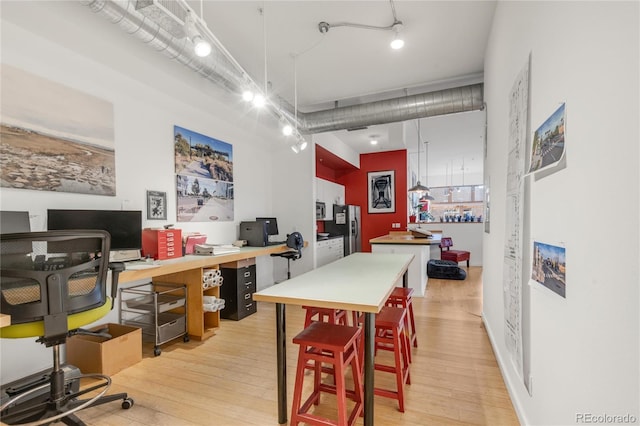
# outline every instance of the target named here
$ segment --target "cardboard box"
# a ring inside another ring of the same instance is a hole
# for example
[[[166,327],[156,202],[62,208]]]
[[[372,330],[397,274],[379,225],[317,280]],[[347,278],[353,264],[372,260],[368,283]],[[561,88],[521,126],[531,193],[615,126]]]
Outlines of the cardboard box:
[[[78,367],[82,373],[98,373],[110,376],[142,360],[142,333],[140,328],[124,325],[110,323],[94,327],[92,331],[107,327],[112,338],[106,339],[102,337],[82,335],[76,335],[68,339],[66,345],[66,363]]]

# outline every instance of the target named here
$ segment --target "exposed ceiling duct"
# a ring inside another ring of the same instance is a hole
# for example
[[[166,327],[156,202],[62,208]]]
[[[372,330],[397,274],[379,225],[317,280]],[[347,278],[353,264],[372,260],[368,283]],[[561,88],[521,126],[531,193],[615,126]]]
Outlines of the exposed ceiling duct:
[[[181,63],[215,83],[234,93],[240,94],[249,85],[258,86],[219,41],[205,28],[213,38],[211,55],[204,58],[196,56],[187,39],[171,28],[166,29],[167,16],[161,16],[162,7],[154,7],[156,2],[160,6],[163,1],[153,0],[82,0],[83,4],[156,50]],[[300,132],[308,134],[356,128],[466,111],[483,109],[483,85],[479,83],[471,85],[362,104],[306,113],[299,111],[295,113],[292,105],[281,98],[273,106],[275,115],[286,119],[293,123],[297,122],[297,127]],[[184,2],[175,2],[188,7]]]

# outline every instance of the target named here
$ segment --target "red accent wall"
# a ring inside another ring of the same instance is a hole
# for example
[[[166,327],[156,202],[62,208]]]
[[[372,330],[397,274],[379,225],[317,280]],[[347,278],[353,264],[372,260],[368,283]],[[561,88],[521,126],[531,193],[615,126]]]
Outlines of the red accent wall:
[[[362,252],[371,252],[370,239],[388,234],[391,230],[400,230],[391,228],[393,223],[400,223],[401,230],[406,229],[407,213],[407,156],[406,149],[379,153],[365,154],[360,154],[360,169],[338,177],[337,182],[345,186],[345,200],[346,204],[361,206],[362,238]],[[395,170],[395,213],[383,213],[371,214],[367,213],[368,193],[368,172]]]

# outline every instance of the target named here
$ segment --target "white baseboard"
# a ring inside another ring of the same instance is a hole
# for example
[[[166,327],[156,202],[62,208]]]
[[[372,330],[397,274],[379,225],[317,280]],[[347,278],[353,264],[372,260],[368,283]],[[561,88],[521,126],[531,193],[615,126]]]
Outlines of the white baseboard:
[[[510,397],[514,406],[514,409],[521,425],[526,425],[530,424],[527,420],[524,413],[520,399],[517,396],[515,390],[515,386],[512,379],[512,375],[507,374],[506,367],[510,363],[505,363],[495,342],[494,336],[485,318],[484,311],[482,314],[482,321],[490,341],[495,356]],[[521,383],[517,383],[520,385],[525,386]]]

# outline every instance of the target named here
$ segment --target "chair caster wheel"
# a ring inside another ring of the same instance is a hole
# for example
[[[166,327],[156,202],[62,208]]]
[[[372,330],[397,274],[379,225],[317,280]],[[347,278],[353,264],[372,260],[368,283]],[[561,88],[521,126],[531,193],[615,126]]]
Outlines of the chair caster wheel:
[[[130,408],[134,405],[134,401],[132,398],[128,398],[122,401],[121,407],[124,409],[128,409]]]
[[[161,353],[161,348],[160,348],[156,346],[155,348],[154,346],[154,356],[159,356]]]
[[[187,343],[188,342],[190,341],[190,338],[188,334],[185,334],[183,337],[183,342]]]

